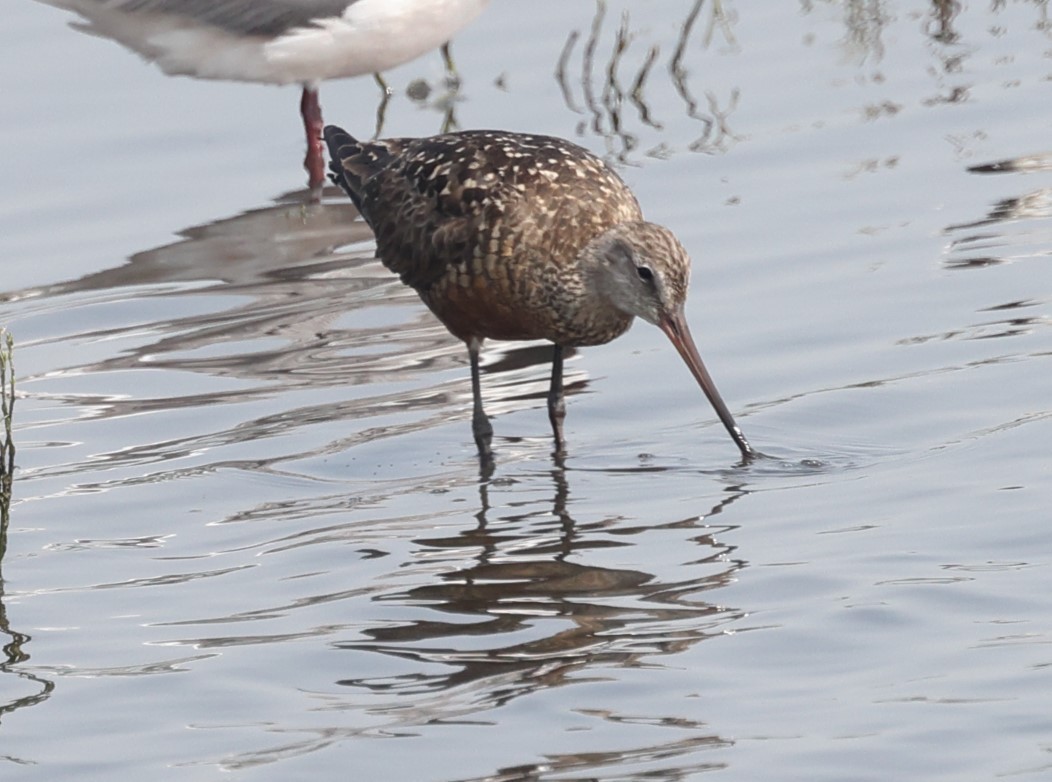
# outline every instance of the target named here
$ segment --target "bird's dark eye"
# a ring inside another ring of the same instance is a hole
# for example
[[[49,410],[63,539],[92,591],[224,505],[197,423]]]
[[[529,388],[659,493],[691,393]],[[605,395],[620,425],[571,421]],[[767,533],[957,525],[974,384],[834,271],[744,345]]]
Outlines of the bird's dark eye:
[[[636,270],[638,275],[641,280],[647,283],[652,283],[654,278],[654,274],[651,268],[647,266],[637,266]]]

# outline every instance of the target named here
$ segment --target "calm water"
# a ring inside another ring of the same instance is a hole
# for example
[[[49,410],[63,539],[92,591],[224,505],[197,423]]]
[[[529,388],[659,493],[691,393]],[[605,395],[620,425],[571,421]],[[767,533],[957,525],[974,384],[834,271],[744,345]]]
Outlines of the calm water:
[[[16,470],[0,584],[0,778],[11,780],[353,779],[434,782],[481,780],[978,780],[1052,777],[1052,395],[1052,27],[1045,2],[782,2],[611,2],[601,18],[592,3],[495,3],[454,45],[463,88],[451,100],[437,54],[394,71],[384,133],[423,136],[447,124],[540,131],[572,138],[618,163],[652,219],[675,228],[696,261],[688,312],[707,364],[748,437],[771,458],[746,466],[666,339],[644,323],[613,344],[577,352],[567,361],[569,457],[553,461],[546,413],[547,349],[492,343],[483,381],[499,459],[493,477],[481,479],[471,437],[467,353],[372,257],[371,237],[339,194],[305,207],[296,90],[169,79],[118,46],[68,29],[66,14],[27,0],[8,9],[3,60],[0,320],[17,338]],[[380,94],[369,79],[325,85],[326,117],[366,135],[375,126]],[[432,87],[426,99],[409,99],[406,86],[422,78]]]

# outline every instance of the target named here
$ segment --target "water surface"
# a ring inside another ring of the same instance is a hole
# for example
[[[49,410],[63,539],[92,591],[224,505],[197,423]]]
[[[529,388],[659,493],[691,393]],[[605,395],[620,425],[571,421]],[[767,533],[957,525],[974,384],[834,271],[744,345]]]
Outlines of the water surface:
[[[69,30],[64,13],[27,1],[10,10],[4,111],[0,241],[5,262],[0,322],[17,337],[16,467],[2,572],[0,734],[4,780],[209,779],[224,771],[250,781],[346,777],[402,781],[775,779],[840,780],[1045,778],[1052,768],[1049,437],[1052,41],[1045,3],[810,2],[773,4],[653,2],[494,5],[453,42],[462,88],[450,97],[437,54],[394,71],[384,133],[423,136],[450,124],[547,132],[573,139],[617,164],[653,220],[673,227],[695,259],[688,313],[703,356],[744,432],[767,457],[746,466],[663,334],[642,323],[611,345],[574,352],[568,361],[567,458],[554,459],[546,412],[548,348],[495,342],[486,349],[484,391],[496,432],[494,474],[481,476],[471,437],[467,353],[375,259],[370,235],[340,193],[305,206],[295,90],[168,78],[117,45]],[[326,118],[366,135],[374,129],[380,94],[365,78],[323,86]],[[406,95],[414,79],[431,86],[426,99]]]

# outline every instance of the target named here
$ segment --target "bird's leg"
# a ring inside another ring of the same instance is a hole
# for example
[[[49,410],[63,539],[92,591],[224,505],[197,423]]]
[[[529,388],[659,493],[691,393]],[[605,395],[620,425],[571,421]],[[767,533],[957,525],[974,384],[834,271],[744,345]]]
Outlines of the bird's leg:
[[[304,164],[309,176],[308,186],[313,191],[320,191],[325,179],[325,163],[324,144],[322,140],[323,120],[319,101],[317,88],[311,85],[304,85],[301,101],[301,114],[303,119],[307,143],[307,153]]]
[[[473,419],[472,423],[473,433],[479,452],[480,458],[487,460],[492,459],[491,443],[493,431],[491,423],[484,412],[482,404],[479,359],[481,340],[472,338],[468,343],[470,361],[473,398]]]
[[[565,442],[563,434],[563,423],[566,413],[562,376],[563,370],[563,349],[561,345],[555,344],[553,350],[551,382],[548,397],[548,406],[549,416],[554,432],[557,453],[564,452]]]
[[[448,88],[454,91],[458,90],[460,86],[460,77],[451,53],[450,42],[447,42],[441,46],[441,52],[446,69],[446,80]]]

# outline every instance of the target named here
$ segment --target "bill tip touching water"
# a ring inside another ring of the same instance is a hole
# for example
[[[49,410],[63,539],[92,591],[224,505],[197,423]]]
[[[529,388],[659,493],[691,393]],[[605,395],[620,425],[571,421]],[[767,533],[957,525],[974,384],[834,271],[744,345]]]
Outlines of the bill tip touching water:
[[[556,137],[487,130],[464,131],[429,137],[359,141],[337,126],[326,126],[323,136],[329,148],[333,181],[344,189],[374,232],[380,261],[412,288],[452,334],[467,343],[470,358],[473,398],[473,434],[482,459],[491,460],[492,427],[482,407],[479,356],[483,340],[550,340],[555,346],[547,407],[558,452],[564,451],[563,421],[565,414],[562,374],[563,349],[608,343],[625,332],[636,316],[659,327],[673,343],[747,462],[757,456],[719,393],[695,346],[684,312],[690,273],[690,256],[670,229],[644,220],[638,201],[618,174],[601,159],[577,145]]]

